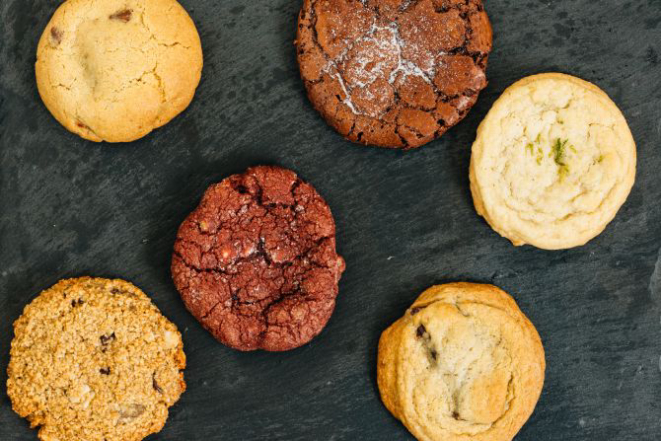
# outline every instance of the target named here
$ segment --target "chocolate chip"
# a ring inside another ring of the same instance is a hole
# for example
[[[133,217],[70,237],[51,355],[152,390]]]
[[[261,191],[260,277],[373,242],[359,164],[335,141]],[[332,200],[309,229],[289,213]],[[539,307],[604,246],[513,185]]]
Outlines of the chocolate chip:
[[[437,359],[438,354],[437,354],[436,350],[433,349],[430,351],[430,355],[433,360],[436,361]]]
[[[164,392],[157,382],[155,377],[155,373],[154,372],[152,379],[153,377],[153,381],[152,383],[154,390],[156,390],[158,393],[163,394]]]
[[[107,368],[102,368],[100,369],[100,373],[104,375],[110,375],[111,370],[110,369],[109,367],[105,367]]]
[[[456,420],[459,420],[459,413],[455,411],[452,413],[452,417]]]
[[[109,16],[110,19],[115,20],[120,20],[126,23],[131,20],[132,10],[128,9],[124,9],[117,12]]]
[[[423,337],[423,336],[426,332],[426,328],[422,324],[417,328],[416,333],[417,337]]]
[[[75,300],[75,299],[71,301],[71,304],[72,308],[78,306],[79,306],[85,303],[86,302],[82,299]]]
[[[63,36],[63,31],[62,31],[56,27],[52,27],[50,32],[52,38],[57,44],[61,43]]]
[[[428,304],[420,306],[416,307],[415,307],[410,310],[410,313],[412,316],[415,315],[424,309],[431,305]]]
[[[108,345],[110,341],[116,340],[116,336],[114,332],[111,332],[113,333],[107,335],[103,335],[100,337],[100,341],[103,347]]]

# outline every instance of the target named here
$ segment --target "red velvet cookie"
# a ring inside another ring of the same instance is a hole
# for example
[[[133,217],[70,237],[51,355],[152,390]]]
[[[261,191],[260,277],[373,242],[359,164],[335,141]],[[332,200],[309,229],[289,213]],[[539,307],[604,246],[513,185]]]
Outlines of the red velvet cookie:
[[[481,0],[305,0],[299,16],[296,42],[299,66],[310,100],[330,125],[349,140],[368,145],[406,149],[418,147],[440,136],[464,118],[476,101],[479,93],[487,84],[485,71],[492,44],[492,29]]]
[[[261,349],[272,351],[284,351],[304,345],[321,332],[334,310],[339,280],[345,268],[344,260],[336,253],[335,223],[328,205],[310,184],[303,182],[293,171],[271,166],[249,168],[245,173],[234,175],[207,189],[200,204],[180,226],[175,244],[171,270],[174,281],[188,310],[223,344],[242,351]]]

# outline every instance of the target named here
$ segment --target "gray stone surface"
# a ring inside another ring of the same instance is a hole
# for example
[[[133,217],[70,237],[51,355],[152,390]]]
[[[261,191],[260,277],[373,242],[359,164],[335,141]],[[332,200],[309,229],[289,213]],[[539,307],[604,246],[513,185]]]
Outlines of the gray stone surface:
[[[63,277],[89,275],[126,278],[144,289],[184,333],[189,390],[173,410],[166,428],[152,440],[376,440],[413,439],[381,404],[375,382],[376,345],[381,331],[397,318],[423,289],[434,283],[457,280],[492,282],[512,293],[541,333],[547,353],[547,381],[536,412],[517,438],[521,441],[580,440],[661,440],[661,179],[661,0],[485,0],[495,28],[495,47],[488,70],[490,84],[468,118],[441,139],[418,151],[404,153],[354,146],[333,133],[309,105],[298,75],[293,44],[298,1],[183,0],[201,31],[206,63],[196,99],[184,114],[138,143],[114,146],[88,143],[67,132],[48,114],[36,91],[33,69],[38,38],[59,0],[0,0],[0,402],[0,440],[34,440],[36,434],[11,411],[4,387],[12,323],[35,295]],[[335,313],[324,333],[303,348],[282,354],[235,352],[215,342],[185,310],[169,276],[169,259],[177,227],[210,183],[262,162],[291,168],[313,183],[330,204],[337,220],[339,249],[348,263]],[[628,202],[604,233],[585,247],[549,253],[528,247],[517,249],[491,231],[472,209],[467,177],[470,149],[478,123],[504,88],[524,75],[557,70],[592,80],[608,92],[625,112],[639,146],[638,179]]]

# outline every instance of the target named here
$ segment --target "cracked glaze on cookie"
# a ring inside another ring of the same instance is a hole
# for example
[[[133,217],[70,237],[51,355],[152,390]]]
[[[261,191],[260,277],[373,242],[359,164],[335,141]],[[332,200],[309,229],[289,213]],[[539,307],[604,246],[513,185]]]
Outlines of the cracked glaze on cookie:
[[[297,49],[300,69],[310,100],[330,125],[349,140],[369,145],[408,149],[418,147],[440,136],[461,120],[475,103],[479,93],[487,84],[485,70],[492,43],[491,25],[480,0],[305,0],[298,19]]]
[[[545,362],[542,344],[534,327],[519,309],[513,299],[495,286],[466,283],[453,283],[430,288],[419,297],[405,315],[383,333],[379,345],[377,376],[380,393],[386,407],[421,441],[443,440],[450,441],[510,441],[530,416],[540,395],[544,379]]]
[[[40,427],[39,438],[44,441],[136,441],[161,430],[168,416],[168,408],[176,402],[186,387],[182,373],[186,363],[181,336],[176,327],[163,316],[142,291],[126,281],[84,277],[61,281],[43,292],[29,304],[14,325],[15,336],[11,344],[11,357],[8,369],[7,391],[15,411],[30,421],[32,427]]]
[[[335,247],[335,224],[329,207],[312,186],[304,182],[291,171],[276,167],[260,166],[230,177],[208,188],[199,206],[181,225],[176,239],[172,264],[173,279],[188,309],[219,341],[236,349],[282,351],[303,345],[320,333],[333,312],[338,291],[338,283],[345,266],[343,259],[337,255]]]
[[[184,9],[174,0],[68,0],[59,7],[44,30],[37,50],[36,77],[40,94],[46,106],[56,119],[69,130],[86,139],[94,141],[125,142],[141,138],[154,129],[165,124],[185,109],[192,99],[200,79],[202,67],[202,53],[200,41],[195,25]]]

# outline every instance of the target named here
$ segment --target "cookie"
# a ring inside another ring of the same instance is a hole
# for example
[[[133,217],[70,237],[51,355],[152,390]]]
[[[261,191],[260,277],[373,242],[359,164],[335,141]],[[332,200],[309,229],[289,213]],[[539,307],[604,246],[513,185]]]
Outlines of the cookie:
[[[564,249],[583,245],[601,233],[614,217],[627,198],[634,183],[636,167],[636,147],[632,134],[622,113],[608,96],[596,86],[573,76],[556,73],[547,73],[526,78],[509,87],[496,102],[480,126],[472,151],[470,170],[471,191],[477,212],[486,219],[493,229],[516,245],[528,244],[548,250]]]
[[[432,287],[424,292],[404,315],[383,333],[379,342],[377,376],[378,385],[384,405],[420,441],[511,441],[533,412],[543,387],[545,367],[544,350],[536,329],[524,315],[510,296],[495,286],[469,283],[455,283]]]
[[[57,120],[70,131],[90,141],[125,142],[136,140],[170,121],[187,107],[192,99],[200,79],[203,62],[201,44],[195,25],[181,5],[174,0],[68,0],[61,4],[44,30],[37,49],[36,76],[39,92],[45,105]]]
[[[227,346],[244,351],[260,349],[271,351],[285,351],[305,344],[321,332],[334,310],[339,280],[345,267],[344,261],[336,252],[335,223],[328,205],[310,184],[303,182],[293,171],[271,166],[249,168],[245,173],[231,176],[207,189],[199,206],[188,216],[179,229],[174,248],[172,271],[174,282],[187,308],[215,338]]]
[[[186,389],[182,372],[186,363],[181,336],[175,325],[164,318],[146,295],[133,285],[125,281],[85,277],[61,281],[43,292],[26,307],[22,315],[15,323],[8,374],[7,389],[14,411],[30,421],[32,427],[40,427],[38,435],[42,441],[136,441],[161,430],[168,416],[168,410]]]
[[[299,15],[296,45],[300,72],[311,102],[331,126],[349,140],[367,145],[405,149],[417,148],[439,137],[464,118],[476,101],[479,93],[487,84],[485,71],[492,46],[492,29],[481,0],[305,0]]]

